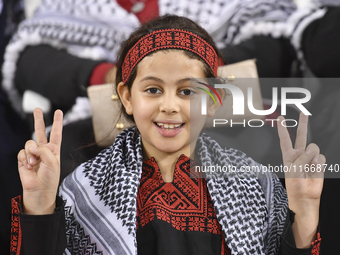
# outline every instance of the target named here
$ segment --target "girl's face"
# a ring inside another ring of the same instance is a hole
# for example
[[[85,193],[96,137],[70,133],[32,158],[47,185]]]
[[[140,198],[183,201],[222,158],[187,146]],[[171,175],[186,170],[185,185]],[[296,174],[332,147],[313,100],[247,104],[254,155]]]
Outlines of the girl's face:
[[[182,51],[176,50],[171,50],[167,51],[158,51],[151,55],[146,57],[138,64],[137,75],[130,91],[122,83],[117,87],[122,101],[128,114],[133,114],[136,124],[141,134],[143,146],[146,154],[156,157],[161,155],[174,153],[178,155],[184,154],[190,157],[190,145],[195,145],[198,135],[204,124],[206,117],[200,115],[200,96],[198,96],[200,90],[190,87],[190,78],[204,78],[203,63],[198,60],[187,57]],[[190,129],[191,125],[194,125],[195,129]],[[194,105],[193,100],[199,100]],[[190,116],[196,117],[191,119]],[[192,106],[191,112],[190,105]]]

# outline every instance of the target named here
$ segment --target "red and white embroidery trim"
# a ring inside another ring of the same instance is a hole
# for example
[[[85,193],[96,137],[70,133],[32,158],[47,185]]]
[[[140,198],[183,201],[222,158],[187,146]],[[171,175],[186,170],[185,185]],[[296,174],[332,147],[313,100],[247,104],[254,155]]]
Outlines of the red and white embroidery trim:
[[[213,47],[200,37],[194,33],[179,29],[166,29],[155,31],[143,37],[130,49],[125,58],[122,67],[122,78],[124,83],[126,83],[134,67],[147,55],[157,50],[166,49],[180,49],[190,51],[197,54],[199,56],[207,63],[215,75],[217,74],[218,61],[218,57],[216,52]]]

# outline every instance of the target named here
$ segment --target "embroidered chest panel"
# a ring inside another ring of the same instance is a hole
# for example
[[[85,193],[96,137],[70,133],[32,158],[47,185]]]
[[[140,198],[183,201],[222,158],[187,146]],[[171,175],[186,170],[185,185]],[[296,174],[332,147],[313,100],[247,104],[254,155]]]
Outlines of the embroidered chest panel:
[[[137,228],[141,228],[154,219],[162,220],[170,224],[176,229],[182,231],[193,231],[208,232],[216,234],[222,234],[221,227],[218,222],[216,216],[206,184],[205,179],[201,178],[190,178],[190,159],[183,155],[177,161],[172,184],[163,181],[162,176],[157,164],[153,158],[150,159],[143,164],[143,171],[137,198]]]

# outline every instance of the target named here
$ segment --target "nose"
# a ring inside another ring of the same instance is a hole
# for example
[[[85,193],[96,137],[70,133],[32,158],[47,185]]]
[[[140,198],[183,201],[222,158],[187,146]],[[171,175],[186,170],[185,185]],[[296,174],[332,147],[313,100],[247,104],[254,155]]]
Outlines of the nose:
[[[169,114],[174,114],[179,112],[180,111],[180,107],[179,103],[178,98],[177,96],[168,94],[169,95],[165,95],[160,99],[161,101],[160,106],[160,110],[162,113]]]

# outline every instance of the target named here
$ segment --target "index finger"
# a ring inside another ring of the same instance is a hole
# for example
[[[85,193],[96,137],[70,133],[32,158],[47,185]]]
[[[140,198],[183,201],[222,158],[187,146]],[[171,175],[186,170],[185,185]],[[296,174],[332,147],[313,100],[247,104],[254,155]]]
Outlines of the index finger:
[[[51,143],[59,147],[60,149],[62,138],[63,118],[63,112],[60,110],[56,110],[54,114],[54,118],[50,136],[50,143]]]
[[[285,119],[284,117],[280,116],[279,115],[277,125],[278,133],[280,140],[280,145],[282,153],[284,153],[292,149],[293,149],[291,139],[288,131],[287,128],[282,125],[282,121],[286,120]]]
[[[45,129],[45,125],[44,121],[43,114],[42,110],[40,108],[36,108],[33,112],[34,118],[34,127],[36,136],[37,144],[38,146],[43,144],[47,144],[47,138]]]

